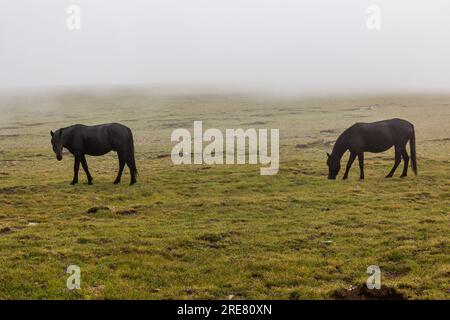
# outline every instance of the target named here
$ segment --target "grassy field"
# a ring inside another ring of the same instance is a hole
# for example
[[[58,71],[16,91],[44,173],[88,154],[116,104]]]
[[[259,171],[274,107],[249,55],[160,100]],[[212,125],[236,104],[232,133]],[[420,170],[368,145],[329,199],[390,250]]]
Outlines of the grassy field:
[[[0,102],[0,298],[91,299],[330,299],[337,292],[365,283],[369,264],[381,266],[382,286],[392,288],[409,299],[450,299],[450,126],[450,96],[394,96],[363,98],[293,99],[231,94],[226,95],[189,93],[172,94],[130,89],[91,92],[79,89],[62,93],[3,94]],[[203,120],[203,128],[280,128],[280,172],[274,176],[259,175],[260,165],[172,165],[170,134],[176,128],[183,127],[192,130],[193,120]],[[358,165],[354,165],[348,180],[327,181],[326,152],[341,131],[356,122],[367,122],[394,117],[404,118],[415,123],[419,174],[400,179],[402,164],[393,179],[383,179],[393,165],[393,150],[382,154],[366,155],[366,181],[359,181]],[[115,154],[87,158],[95,185],[87,185],[84,172],[80,169],[80,184],[71,187],[73,159],[67,152],[59,163],[51,148],[49,131],[76,123],[97,124],[105,122],[120,122],[132,128],[135,138],[137,166],[140,174],[136,186],[128,187],[129,177],[127,170],[121,185],[112,185],[118,166]],[[66,287],[66,269],[71,263],[81,267],[81,290],[69,291]]]

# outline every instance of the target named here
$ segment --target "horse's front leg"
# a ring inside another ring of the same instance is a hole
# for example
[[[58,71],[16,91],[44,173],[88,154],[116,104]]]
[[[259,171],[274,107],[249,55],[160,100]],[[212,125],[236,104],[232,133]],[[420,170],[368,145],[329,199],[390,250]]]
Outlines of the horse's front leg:
[[[84,170],[87,176],[89,186],[90,185],[92,185],[92,183],[93,179],[89,171],[87,163],[85,156],[86,155],[82,155],[80,158],[81,163]]]
[[[74,185],[78,183],[78,173],[79,169],[80,159],[78,156],[75,156],[74,165],[74,174],[72,182],[69,184]]]
[[[360,179],[364,179],[364,153],[362,152],[358,154],[358,158],[360,170]]]
[[[348,174],[351,167],[356,157],[356,153],[351,152],[350,155],[346,168],[346,170],[343,177],[344,180],[348,178]]]

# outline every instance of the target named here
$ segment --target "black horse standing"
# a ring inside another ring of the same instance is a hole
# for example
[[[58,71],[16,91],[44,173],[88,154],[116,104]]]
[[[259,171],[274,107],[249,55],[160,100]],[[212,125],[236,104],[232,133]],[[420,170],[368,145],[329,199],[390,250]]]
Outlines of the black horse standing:
[[[364,152],[380,153],[387,150],[393,146],[395,147],[395,162],[393,167],[386,178],[392,177],[403,157],[404,167],[401,177],[406,177],[408,168],[409,157],[406,149],[406,145],[409,140],[410,144],[410,149],[412,168],[415,174],[417,175],[415,136],[414,126],[408,121],[400,119],[391,119],[370,123],[357,123],[347,129],[338,137],[333,148],[331,155],[327,153],[328,156],[327,163],[329,170],[328,179],[335,179],[340,169],[340,161],[344,153],[349,149],[350,155],[343,178],[347,179],[350,168],[356,157],[358,156],[360,171],[360,179],[364,179]]]
[[[87,176],[88,184],[92,184],[93,179],[89,171],[85,155],[98,156],[103,155],[111,151],[116,151],[119,159],[119,171],[114,183],[116,184],[120,183],[122,173],[126,162],[130,170],[131,179],[130,186],[136,182],[137,171],[135,162],[133,136],[131,130],[127,127],[121,124],[115,123],[106,124],[91,126],[87,126],[79,124],[56,130],[55,132],[51,131],[51,142],[58,161],[62,160],[62,153],[63,147],[69,150],[75,156],[74,167],[74,175],[71,184],[73,185],[78,182],[78,177],[79,165],[81,164]]]

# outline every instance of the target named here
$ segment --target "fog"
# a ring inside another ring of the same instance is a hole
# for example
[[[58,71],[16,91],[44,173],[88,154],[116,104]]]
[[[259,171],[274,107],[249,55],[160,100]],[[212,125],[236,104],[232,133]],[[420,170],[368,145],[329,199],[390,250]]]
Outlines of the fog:
[[[0,88],[24,87],[124,85],[191,86],[207,86],[237,88],[249,88],[282,92],[329,94],[336,93],[411,91],[450,91],[450,0],[380,0],[376,1],[354,0],[337,1],[333,0],[131,0],[124,1],[88,0],[28,0],[14,1],[0,0]],[[80,30],[68,30],[68,5],[77,5],[81,9]],[[371,30],[365,25],[370,15],[365,10],[374,3],[380,7],[380,29]]]

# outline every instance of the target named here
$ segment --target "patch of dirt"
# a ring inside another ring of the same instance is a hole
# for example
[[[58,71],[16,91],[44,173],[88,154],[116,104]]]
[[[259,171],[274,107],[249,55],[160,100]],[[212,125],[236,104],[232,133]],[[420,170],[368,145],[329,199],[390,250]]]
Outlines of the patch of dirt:
[[[166,123],[161,125],[162,128],[167,129],[185,128],[188,128],[192,126],[192,123],[184,122],[175,122],[171,123]]]
[[[331,296],[333,299],[344,300],[407,300],[407,297],[393,288],[387,287],[382,285],[380,289],[368,289],[365,283],[360,285],[351,287],[350,289],[339,289],[333,292]]]
[[[351,108],[344,109],[341,111],[359,111],[360,109],[360,107],[355,107]]]
[[[297,144],[295,148],[304,149],[316,147],[329,147],[333,145],[334,143],[333,141],[317,140],[304,144]]]
[[[20,125],[23,127],[31,127],[40,126],[48,123],[45,122],[41,122],[39,123],[25,123]]]
[[[3,187],[5,188],[0,188],[0,194],[4,194],[8,195],[15,194],[23,194],[23,188],[17,187]]]
[[[337,130],[335,129],[324,129],[326,130],[322,130],[321,129],[320,134],[324,135],[328,135],[337,133]]]
[[[377,104],[373,105],[363,106],[359,107],[359,110],[373,110],[379,107],[379,106],[380,105]]]
[[[199,292],[195,289],[189,288],[184,290],[187,294],[192,295],[196,294]]]
[[[244,125],[249,126],[252,125],[265,125],[271,122],[272,121],[253,121],[255,122],[243,123],[241,124]]]
[[[163,154],[159,154],[155,157],[158,159],[169,157],[172,155],[168,153],[161,153]]]
[[[192,204],[192,207],[203,207],[204,205],[204,203],[202,202],[198,202],[200,203],[196,203]]]
[[[231,237],[231,233],[213,234],[215,233],[207,233],[205,234],[200,236],[195,239],[202,241],[201,245],[203,246],[206,245],[207,247],[215,249],[224,248],[227,246],[229,241],[225,241],[230,235]]]
[[[5,227],[0,229],[0,234],[4,234],[11,233],[12,231],[12,229],[8,227]]]
[[[94,207],[90,208],[85,212],[89,214],[100,212],[98,211],[111,211],[110,208],[109,208],[105,206],[97,206],[99,207]]]
[[[224,239],[224,236],[221,234],[215,234],[209,233],[198,237],[197,240],[199,240],[211,242],[213,243],[218,242]]]
[[[366,111],[373,110],[379,107],[379,105],[377,104],[373,105],[371,105],[355,107],[351,108],[343,109],[343,111]]]
[[[120,210],[116,212],[119,215],[124,215],[122,216],[130,215],[134,215],[138,213],[138,211],[134,209],[130,209],[128,210]]]

